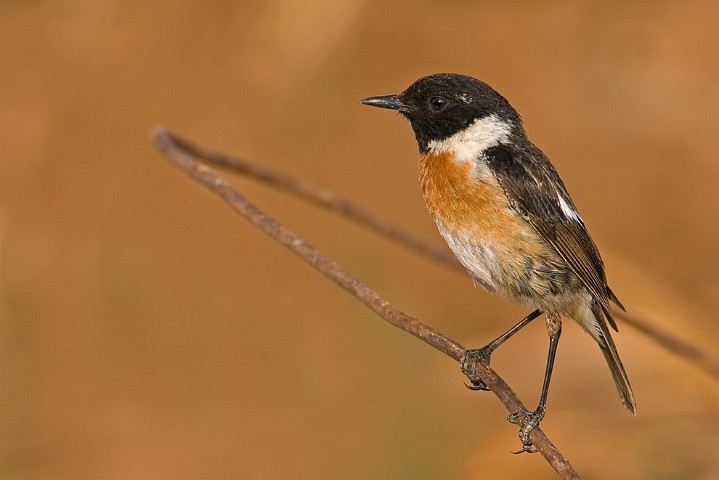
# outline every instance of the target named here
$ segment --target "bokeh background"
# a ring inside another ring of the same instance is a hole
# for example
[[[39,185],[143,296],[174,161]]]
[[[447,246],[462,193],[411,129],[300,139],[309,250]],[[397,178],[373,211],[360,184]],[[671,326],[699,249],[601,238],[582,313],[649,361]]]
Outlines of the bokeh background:
[[[397,92],[422,75],[446,70],[479,76],[503,93],[521,111],[531,138],[554,160],[602,252],[612,286],[628,308],[716,353],[719,301],[719,162],[719,4],[711,1],[450,1],[426,2],[369,0],[149,2],[13,0],[0,5],[0,479],[92,479],[301,478],[334,479],[555,478],[540,456],[510,456],[520,443],[493,395],[466,391],[456,363],[381,321],[354,299],[233,214],[221,201],[173,168],[149,145],[148,132],[158,122],[204,144],[277,167],[346,195],[440,243],[422,202],[416,178],[416,146],[408,124],[390,113],[359,105],[361,97]],[[719,386],[716,380],[626,326],[615,337],[638,398],[638,417],[623,410],[599,350],[575,325],[565,327],[544,429],[586,478],[719,479]],[[468,346],[480,346],[526,313],[474,288],[467,276],[441,267],[353,224],[244,178],[234,182],[255,202],[343,264],[401,308]],[[548,340],[539,322],[498,351],[492,363],[530,407],[538,396]]]

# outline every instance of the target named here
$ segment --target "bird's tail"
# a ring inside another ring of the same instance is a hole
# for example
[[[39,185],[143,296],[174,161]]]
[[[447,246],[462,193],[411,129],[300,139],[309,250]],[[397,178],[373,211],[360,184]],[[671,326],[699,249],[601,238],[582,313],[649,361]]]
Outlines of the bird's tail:
[[[615,345],[605,320],[604,313],[598,304],[595,301],[592,310],[599,326],[598,337],[596,339],[600,347],[611,372],[623,405],[634,414],[636,414],[636,404],[633,392],[623,365],[620,359]]]

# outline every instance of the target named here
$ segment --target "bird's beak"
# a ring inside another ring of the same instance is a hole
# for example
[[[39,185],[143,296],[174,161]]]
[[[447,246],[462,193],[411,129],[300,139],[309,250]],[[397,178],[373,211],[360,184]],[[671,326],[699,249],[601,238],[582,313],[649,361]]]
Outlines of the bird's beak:
[[[361,100],[361,103],[366,105],[395,110],[402,112],[409,112],[409,106],[401,101],[399,93],[394,95],[390,95],[370,97]]]

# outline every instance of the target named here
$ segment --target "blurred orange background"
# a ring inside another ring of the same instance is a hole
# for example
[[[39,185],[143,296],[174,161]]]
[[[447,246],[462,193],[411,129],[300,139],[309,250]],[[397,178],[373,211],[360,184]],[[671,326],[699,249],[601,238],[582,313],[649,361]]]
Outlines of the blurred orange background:
[[[719,303],[719,161],[719,5],[715,2],[440,1],[432,3],[367,0],[161,2],[13,1],[0,3],[0,143],[0,479],[87,479],[306,478],[331,479],[556,478],[540,456],[510,456],[520,445],[502,407],[492,395],[467,391],[456,363],[385,323],[347,294],[232,213],[220,200],[169,165],[147,141],[151,126],[159,123],[204,144],[288,171],[356,200],[440,243],[422,201],[416,177],[416,145],[408,123],[394,115],[359,105],[359,98],[400,91],[421,75],[444,71],[467,73],[490,83],[520,109],[530,136],[554,161],[602,252],[612,287],[628,308],[716,353]],[[637,418],[623,410],[599,350],[575,325],[566,324],[543,429],[586,478],[716,479],[719,475],[719,386],[715,379],[624,325],[615,337],[639,401]],[[439,266],[351,223],[246,179],[234,178],[242,193],[344,265],[398,306],[468,346],[480,346],[527,313],[474,288],[468,277]],[[499,350],[492,363],[529,407],[536,405],[546,356],[547,335],[540,321]]]

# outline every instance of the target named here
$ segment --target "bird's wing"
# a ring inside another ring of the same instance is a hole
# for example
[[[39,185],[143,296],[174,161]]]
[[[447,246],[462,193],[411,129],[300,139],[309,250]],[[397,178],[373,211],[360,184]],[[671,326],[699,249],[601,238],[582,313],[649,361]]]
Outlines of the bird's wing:
[[[563,258],[600,305],[611,325],[616,330],[609,302],[611,293],[607,286],[604,266],[598,250],[587,231],[561,179],[545,155],[537,148],[533,146],[521,150],[511,145],[498,145],[487,150],[484,157],[507,196],[511,204],[559,254]]]

